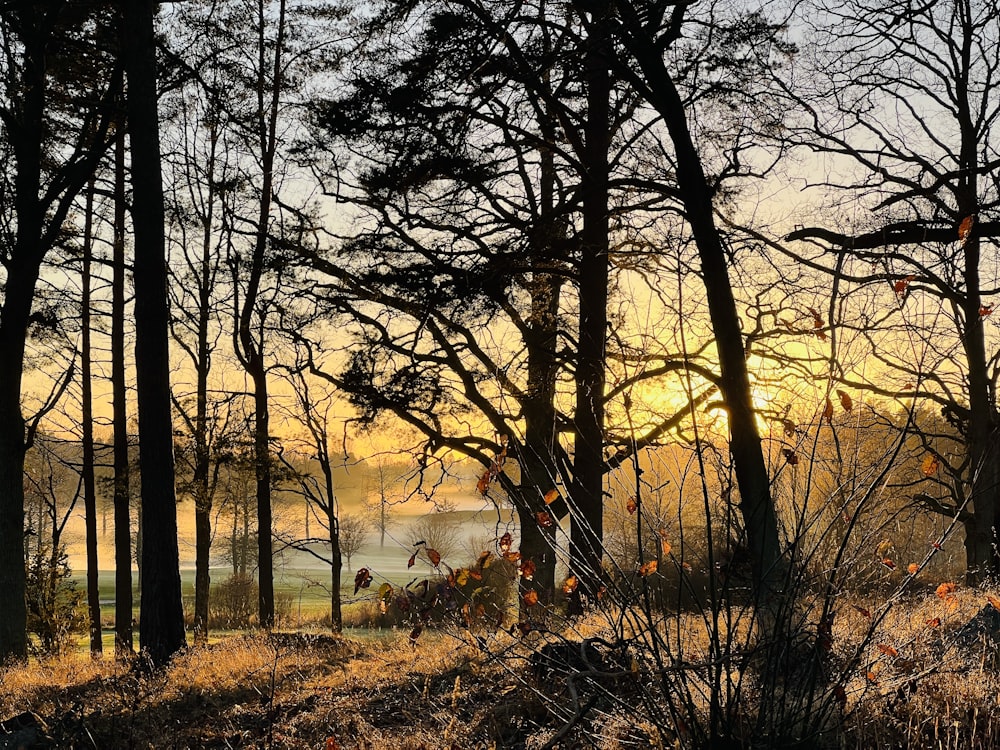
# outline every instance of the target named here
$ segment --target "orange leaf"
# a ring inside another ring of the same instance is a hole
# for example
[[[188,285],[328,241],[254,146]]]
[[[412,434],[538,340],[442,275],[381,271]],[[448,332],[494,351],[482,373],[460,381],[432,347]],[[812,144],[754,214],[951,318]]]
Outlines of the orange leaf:
[[[681,565],[684,571],[688,572],[692,572],[692,567],[689,563],[685,562],[684,561]]]
[[[335,738],[331,736],[332,737],[328,737],[325,743],[324,750],[340,750],[340,747]]]
[[[407,567],[408,568],[412,567],[415,563],[415,559],[417,554],[416,552],[410,556],[408,560]]]
[[[987,600],[992,607],[1000,612],[1000,599],[993,595],[987,595]]]
[[[851,398],[849,394],[843,390],[838,389],[837,392],[843,409],[847,412],[851,412],[853,407],[853,403]]]
[[[925,477],[930,477],[937,473],[940,466],[940,463],[936,456],[932,454],[927,454],[922,461],[921,466],[921,471]]]
[[[866,678],[869,682],[874,684],[878,682],[876,673],[872,671],[867,671]]]
[[[825,406],[822,415],[822,419],[826,421],[831,425],[834,414],[834,408],[832,402],[828,396],[825,402]]]
[[[629,497],[626,506],[626,508],[629,514],[634,514],[638,507],[635,497]]]
[[[672,548],[670,543],[665,539],[661,539],[661,547],[662,555],[665,557],[669,555]]]
[[[433,566],[437,567],[441,561],[441,556],[439,552],[432,548],[427,548],[426,552]]]
[[[958,230],[958,235],[959,239],[963,244],[968,238],[971,232],[975,222],[975,215],[969,215],[964,218],[959,225]]]
[[[856,605],[852,605],[853,608],[860,613],[865,617],[871,620],[871,612],[867,609],[863,607]]]
[[[514,551],[515,552],[508,551],[503,554],[503,558],[506,562],[513,563],[517,563],[521,558],[520,552]]]
[[[546,505],[550,504],[556,500],[559,496],[559,491],[556,489],[550,489],[544,496],[544,502]]]
[[[910,563],[907,569],[910,575],[916,575],[919,570],[919,565],[916,563]]]
[[[520,575],[524,577],[527,580],[532,580],[534,573],[536,570],[536,566],[534,562],[530,560],[523,560],[520,567]]]
[[[569,594],[576,590],[578,586],[578,579],[574,576],[570,575],[565,581],[563,585],[563,589],[564,593]]]
[[[484,496],[487,493],[491,479],[491,473],[488,469],[481,476],[477,483],[477,491]]]
[[[546,511],[541,511],[536,513],[536,520],[540,527],[547,528],[554,526],[554,521],[551,515]]]
[[[650,560],[641,565],[638,571],[640,575],[644,576],[644,577],[656,572],[657,568],[657,560]]]
[[[926,620],[925,623],[929,628],[938,628],[941,624],[941,617],[936,617]]]
[[[894,569],[896,566],[892,560],[888,558],[881,559],[881,564],[890,569]]]
[[[536,605],[538,601],[538,592],[535,590],[528,590],[523,596],[523,600],[526,605],[530,607]]]
[[[893,647],[889,645],[883,644],[877,644],[877,648],[882,654],[895,657],[898,656],[898,651]]]
[[[947,583],[943,583],[938,586],[935,592],[936,596],[941,599],[944,600],[951,596],[957,588],[957,584],[948,582]]]

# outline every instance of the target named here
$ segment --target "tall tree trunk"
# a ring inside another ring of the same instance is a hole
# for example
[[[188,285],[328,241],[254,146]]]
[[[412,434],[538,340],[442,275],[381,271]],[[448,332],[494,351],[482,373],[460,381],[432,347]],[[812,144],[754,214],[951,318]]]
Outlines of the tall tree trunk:
[[[330,531],[331,551],[331,628],[334,633],[342,633],[343,625],[341,602],[341,579],[343,566],[339,535],[339,520],[335,512],[335,505],[331,502],[328,506],[328,522]]]
[[[610,86],[607,27],[602,18],[595,17],[589,26],[585,56],[587,95],[587,114],[583,160],[583,225],[580,238],[579,287],[579,336],[576,369],[576,406],[574,420],[574,454],[571,498],[573,505],[570,548],[571,566],[587,596],[594,597],[599,591],[602,577],[604,481],[604,401],[608,287],[610,275],[609,256],[608,177]]]
[[[26,574],[24,548],[24,487],[25,423],[20,402],[27,328],[43,251],[39,244],[45,215],[39,203],[46,79],[44,42],[27,36],[23,41],[23,99],[16,128],[7,123],[15,159],[14,195],[17,233],[6,271],[4,298],[0,320],[0,438],[0,588],[4,593],[0,615],[0,661],[27,656]],[[27,7],[22,24],[31,32],[39,21]]]
[[[624,42],[635,59],[641,72],[640,89],[664,120],[674,147],[677,161],[677,182],[689,224],[698,250],[710,316],[719,357],[721,374],[719,387],[728,411],[731,450],[740,496],[740,508],[751,558],[753,588],[760,615],[758,624],[763,634],[773,633],[774,615],[781,607],[781,591],[785,574],[776,513],[770,490],[770,482],[755,417],[742,333],[721,236],[715,223],[712,192],[688,126],[686,110],[658,48],[648,39],[638,19],[629,17]]]
[[[196,411],[194,425],[195,458],[193,472],[193,481],[195,505],[195,582],[194,637],[196,643],[207,643],[210,599],[211,516],[213,501],[210,479],[210,458],[208,404],[208,381],[211,365],[211,348],[209,333],[212,299],[212,231],[214,216],[215,186],[215,161],[218,138],[214,119],[210,125],[210,151],[208,155],[206,181],[208,191],[206,199],[206,212],[202,219],[202,243],[200,265],[196,353]]]
[[[258,62],[259,68],[257,122],[261,160],[261,188],[254,247],[245,297],[238,322],[238,356],[253,382],[255,410],[255,433],[254,437],[257,498],[259,604],[259,623],[262,628],[271,628],[274,623],[273,567],[271,493],[271,465],[269,449],[269,419],[266,365],[264,359],[264,325],[258,325],[255,337],[254,317],[266,315],[266,311],[256,310],[264,268],[269,234],[269,225],[274,185],[274,163],[277,140],[277,121],[282,85],[282,65],[286,15],[286,2],[281,0],[278,10],[276,40],[272,46],[265,38],[267,16],[263,2],[258,3]],[[273,56],[270,67],[271,77],[269,86],[265,75],[268,69],[267,50],[273,46]]]
[[[97,656],[103,652],[100,602],[94,443],[92,401],[91,289],[93,206],[94,184],[91,178],[86,195],[83,246],[81,314],[81,410],[82,432],[82,481],[84,494],[87,595],[91,654]]]
[[[124,112],[120,112],[115,141],[114,222],[111,339],[111,373],[112,385],[114,462],[115,627],[116,656],[123,657],[133,654],[134,646],[132,621],[133,617],[130,468],[125,357],[125,232],[126,206],[125,179],[125,141]]]
[[[136,342],[136,383],[139,429],[143,546],[140,603],[140,647],[156,665],[163,665],[185,644],[178,547],[169,376],[167,281],[165,258],[164,213],[158,128],[153,0],[133,0],[124,4],[124,49],[128,84],[127,109],[132,158],[135,312]]]

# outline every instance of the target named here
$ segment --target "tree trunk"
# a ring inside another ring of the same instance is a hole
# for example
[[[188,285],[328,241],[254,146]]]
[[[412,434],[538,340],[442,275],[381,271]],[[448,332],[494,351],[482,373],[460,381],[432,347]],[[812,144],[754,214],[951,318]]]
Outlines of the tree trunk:
[[[648,40],[630,36],[624,40],[640,66],[648,100],[663,118],[675,150],[677,161],[677,183],[700,258],[709,311],[719,356],[721,375],[719,387],[728,411],[731,450],[740,496],[740,508],[752,561],[752,586],[761,617],[757,623],[765,634],[773,632],[774,618],[764,614],[778,611],[784,574],[776,513],[770,491],[770,483],[754,412],[744,344],[721,236],[714,222],[712,193],[689,129],[683,102],[658,52]]]
[[[114,225],[111,338],[114,465],[115,618],[116,656],[125,657],[133,653],[134,645],[132,621],[133,617],[132,566],[130,468],[126,377],[125,368],[125,231],[126,205],[125,182],[125,139],[124,112],[120,112],[115,141]]]
[[[342,633],[343,625],[341,602],[341,590],[342,560],[339,538],[339,520],[334,512],[334,507],[332,503],[328,507],[328,522],[330,531],[331,551],[331,626],[334,633]]]
[[[152,0],[133,0],[124,4],[124,47],[128,89],[128,118],[132,157],[133,221],[135,244],[134,278],[136,343],[135,348],[139,433],[143,540],[140,603],[140,646],[155,665],[164,665],[185,643],[178,547],[172,447],[172,421],[169,384],[167,278],[165,260],[164,211],[160,160],[156,87],[157,83]]]
[[[9,133],[15,156],[14,194],[17,234],[6,270],[5,291],[0,322],[0,422],[4,427],[0,432],[0,590],[4,592],[0,623],[0,661],[27,658],[26,578],[24,544],[24,487],[25,424],[20,401],[27,328],[43,251],[39,244],[45,215],[39,203],[46,80],[44,44],[37,39],[25,37],[23,55],[23,97],[18,128]],[[30,29],[33,20],[24,20],[24,26]]]
[[[82,480],[84,494],[87,595],[91,655],[96,656],[103,652],[100,602],[94,443],[92,401],[91,297],[93,198],[94,185],[92,179],[87,190],[84,222],[81,313],[81,410],[82,432]]]
[[[579,336],[576,369],[576,396],[573,474],[571,497],[573,506],[570,552],[572,570],[578,577],[582,590],[593,599],[599,592],[602,580],[604,480],[604,399],[609,269],[608,165],[610,92],[611,84],[608,65],[606,26],[600,18],[595,18],[588,33],[586,54],[587,112],[583,161],[583,225],[581,239],[579,271]]]

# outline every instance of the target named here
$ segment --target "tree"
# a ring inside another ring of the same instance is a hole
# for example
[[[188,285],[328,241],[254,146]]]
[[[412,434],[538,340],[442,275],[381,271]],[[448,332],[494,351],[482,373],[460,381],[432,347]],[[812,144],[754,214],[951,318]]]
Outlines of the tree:
[[[914,478],[915,499],[929,511],[960,519],[964,528],[968,579],[971,584],[1000,572],[996,525],[1000,496],[1000,416],[995,399],[997,338],[991,315],[1000,281],[991,258],[999,237],[1000,163],[995,142],[1000,100],[998,37],[1000,8],[995,2],[948,1],[915,6],[909,2],[814,4],[802,20],[812,31],[812,87],[787,90],[803,114],[789,138],[806,149],[829,158],[835,173],[822,177],[812,190],[821,207],[809,211],[823,222],[796,229],[787,238],[797,243],[794,257],[831,276],[843,299],[837,300],[840,355],[848,363],[857,351],[878,361],[879,369],[844,368],[832,374],[842,383],[887,397],[933,403],[959,433],[960,448],[955,453],[925,440],[922,451],[943,467]],[[865,210],[858,218],[845,218],[841,206],[845,204]],[[930,435],[938,431],[933,424],[920,423],[917,431]],[[922,315],[924,301],[938,314]]]
[[[731,452],[739,489],[740,507],[753,566],[753,590],[760,611],[758,622],[766,634],[774,635],[775,617],[782,609],[780,594],[787,571],[779,535],[778,520],[756,420],[746,360],[746,348],[729,273],[724,238],[715,221],[715,197],[718,185],[709,178],[689,123],[690,110],[678,86],[678,72],[670,70],[665,53],[682,38],[682,29],[689,20],[687,4],[672,6],[616,2],[613,33],[626,54],[614,66],[655,109],[662,118],[674,152],[677,185],[684,212],[698,255],[719,358],[720,374],[718,385],[727,409]],[[781,29],[752,14],[732,20],[729,56],[703,58],[699,64],[737,71],[737,75],[747,76],[753,65],[771,65],[770,55],[787,53],[788,48],[772,42]],[[760,55],[742,53],[754,42],[762,42],[766,51]],[[719,87],[723,95],[745,96],[749,92]],[[719,19],[709,19],[717,31],[720,25]],[[748,32],[735,31],[746,26]]]
[[[344,514],[339,517],[338,529],[339,533],[339,549],[346,561],[347,569],[351,572],[351,560],[362,548],[367,541],[371,530],[371,525],[368,519],[358,514]]]
[[[128,85],[127,112],[131,151],[132,213],[135,248],[134,274],[136,343],[135,350],[141,484],[142,562],[140,601],[140,647],[154,665],[164,665],[185,643],[178,547],[169,374],[167,280],[165,263],[164,208],[161,174],[157,96],[157,72],[154,35],[154,5],[152,0],[135,0],[124,5],[122,33],[124,58]]]
[[[107,27],[107,19],[76,3],[48,2],[44,3],[5,3],[0,18],[0,44],[3,52],[2,73],[5,83],[0,108],[4,139],[11,159],[5,182],[2,258],[6,273],[3,304],[0,310],[0,420],[6,427],[0,435],[0,585],[6,593],[0,625],[0,659],[24,658],[27,654],[23,533],[24,520],[23,471],[24,454],[33,437],[20,404],[26,340],[34,319],[32,305],[39,273],[46,254],[57,242],[70,209],[109,144],[110,97],[120,84],[110,51],[89,44],[91,30]]]
[[[349,95],[316,107],[322,142],[339,144],[329,171],[341,182],[327,189],[361,207],[369,221],[332,258],[313,258],[314,267],[331,277],[327,290],[341,312],[354,315],[360,348],[333,381],[352,396],[365,424],[390,411],[425,436],[422,460],[428,466],[439,451],[454,450],[471,457],[483,466],[482,490],[513,502],[519,514],[522,556],[537,565],[533,579],[520,582],[548,604],[555,593],[554,522],[575,506],[576,559],[600,579],[600,524],[605,464],[605,368],[617,366],[615,398],[643,379],[681,373],[687,366],[682,356],[624,349],[621,361],[606,357],[607,304],[614,277],[608,252],[609,190],[616,191],[615,230],[627,235],[626,221],[631,206],[658,207],[664,199],[663,186],[633,175],[649,131],[645,122],[626,134],[622,130],[634,111],[634,96],[602,78],[597,49],[591,61],[592,102],[581,63],[593,46],[578,17],[567,18],[543,3],[517,6],[486,2],[457,2],[410,15],[420,23],[402,57],[397,36],[390,36],[391,53],[376,46],[357,68]],[[394,6],[374,24],[392,32],[411,8]],[[521,469],[516,480],[502,470],[508,459]],[[504,330],[503,338],[490,338],[489,330]],[[628,454],[632,438],[617,446]],[[613,162],[615,177],[601,174]],[[572,444],[560,438],[576,431]]]

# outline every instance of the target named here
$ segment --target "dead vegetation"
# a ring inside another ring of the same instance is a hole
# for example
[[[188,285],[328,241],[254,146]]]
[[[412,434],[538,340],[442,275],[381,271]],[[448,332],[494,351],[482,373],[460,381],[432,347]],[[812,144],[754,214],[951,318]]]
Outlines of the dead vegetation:
[[[6,719],[31,712],[35,725],[17,737],[22,746],[40,748],[291,748],[323,749],[552,748],[591,747],[602,750],[686,746],[683,726],[667,733],[645,718],[650,705],[639,681],[637,659],[613,661],[600,644],[602,615],[596,615],[573,629],[588,642],[578,647],[537,631],[515,637],[502,630],[476,636],[464,630],[429,630],[415,644],[402,632],[394,638],[367,641],[302,634],[245,635],[184,652],[164,671],[145,672],[138,665],[70,656],[5,669],[0,676],[0,715]],[[997,647],[986,632],[974,643],[963,641],[962,625],[975,619],[991,596],[980,590],[943,589],[917,600],[901,603],[882,615],[873,638],[864,638],[879,612],[860,599],[844,602],[832,629],[831,674],[836,674],[864,646],[856,671],[844,682],[839,720],[829,737],[814,738],[816,747],[990,748],[1000,744],[1000,675],[991,658]],[[691,659],[698,653],[697,627],[685,627]],[[564,668],[558,656],[568,654]]]

